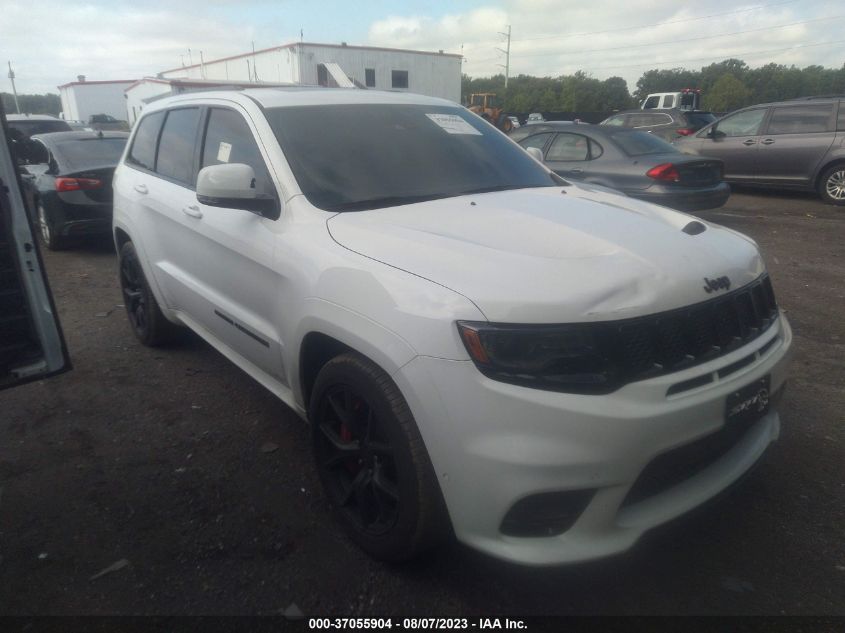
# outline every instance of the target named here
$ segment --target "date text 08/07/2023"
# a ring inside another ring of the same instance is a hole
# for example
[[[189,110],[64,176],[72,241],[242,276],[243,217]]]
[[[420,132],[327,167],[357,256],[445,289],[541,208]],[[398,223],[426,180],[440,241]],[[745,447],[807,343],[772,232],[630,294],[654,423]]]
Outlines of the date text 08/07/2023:
[[[309,630],[362,630],[381,630],[385,629],[430,630],[463,629],[494,630],[524,630],[528,628],[524,620],[505,618],[479,618],[475,619],[459,618],[309,618],[308,623]]]

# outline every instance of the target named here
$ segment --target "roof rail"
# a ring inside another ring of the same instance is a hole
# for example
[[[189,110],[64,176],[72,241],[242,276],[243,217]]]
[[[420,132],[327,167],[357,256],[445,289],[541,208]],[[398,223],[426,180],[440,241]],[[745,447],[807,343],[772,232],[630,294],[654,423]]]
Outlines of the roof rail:
[[[845,94],[832,94],[828,95],[818,95],[798,97],[786,100],[789,101],[796,101],[811,100],[820,99],[818,100],[827,99],[845,99]]]

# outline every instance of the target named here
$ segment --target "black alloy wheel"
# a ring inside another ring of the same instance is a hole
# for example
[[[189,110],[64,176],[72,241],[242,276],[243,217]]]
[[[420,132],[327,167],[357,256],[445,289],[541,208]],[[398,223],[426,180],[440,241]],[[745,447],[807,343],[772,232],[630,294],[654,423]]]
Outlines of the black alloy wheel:
[[[362,533],[374,536],[383,535],[396,524],[400,502],[394,451],[380,427],[381,423],[367,400],[350,385],[332,385],[321,402],[315,422],[319,437],[317,448],[319,466],[326,476],[327,491],[334,505],[343,511]]]
[[[395,383],[379,366],[359,354],[348,352],[328,361],[318,373],[311,393],[309,411],[315,460],[325,493],[339,520],[354,541],[374,558],[395,562],[408,560],[433,547],[450,533],[448,515],[434,471],[412,413]]]
[[[178,333],[180,328],[166,319],[161,311],[145,277],[133,242],[126,242],[119,250],[119,278],[125,307],[129,321],[135,335],[146,346],[157,346],[171,341]]]

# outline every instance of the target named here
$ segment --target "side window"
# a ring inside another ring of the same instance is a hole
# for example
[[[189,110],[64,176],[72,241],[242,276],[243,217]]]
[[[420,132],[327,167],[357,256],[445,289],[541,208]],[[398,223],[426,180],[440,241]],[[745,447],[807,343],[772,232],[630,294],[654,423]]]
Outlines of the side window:
[[[766,108],[752,110],[744,111],[720,120],[717,127],[717,131],[729,137],[748,136],[757,134],[766,112]]]
[[[663,100],[663,108],[670,108],[674,107],[675,100],[675,96],[670,94],[671,95],[664,95]]]
[[[193,184],[194,149],[195,145],[200,112],[199,108],[181,108],[168,111],[160,139],[156,169],[160,175],[188,184]]]
[[[673,123],[672,115],[666,114],[655,114],[651,116],[653,121],[652,125],[660,126],[661,125],[669,125]]]
[[[771,135],[788,134],[814,133],[831,131],[831,122],[833,111],[833,104],[825,105],[803,105],[775,107],[771,116],[766,133]]]
[[[547,141],[552,135],[552,133],[543,133],[541,134],[536,134],[528,137],[519,142],[521,146],[527,149],[533,147],[542,151]]]
[[[617,115],[606,120],[603,124],[606,125],[620,126],[624,126],[625,120],[625,115]]]
[[[375,73],[375,69],[371,68],[365,68],[365,83],[366,87],[371,88],[376,86]]]
[[[589,146],[587,138],[578,134],[560,133],[555,139],[549,149],[546,158],[547,161],[584,161],[588,160],[589,154]]]
[[[648,98],[645,102],[643,106],[644,109],[650,109],[657,108],[659,104],[660,96],[653,96]]]
[[[603,154],[603,149],[601,145],[593,139],[589,139],[590,153],[590,160],[598,158]]]
[[[242,163],[252,167],[255,174],[255,187],[258,194],[276,194],[263,158],[251,131],[243,117],[233,110],[214,108],[210,112],[204,138],[201,167],[227,163]]]
[[[140,123],[134,138],[133,143],[126,161],[152,171],[155,169],[155,161],[157,141],[162,122],[164,118],[164,112],[157,112],[143,118]]]
[[[655,115],[643,113],[645,114],[631,114],[629,117],[628,126],[636,128],[645,127],[650,127],[655,124]]]

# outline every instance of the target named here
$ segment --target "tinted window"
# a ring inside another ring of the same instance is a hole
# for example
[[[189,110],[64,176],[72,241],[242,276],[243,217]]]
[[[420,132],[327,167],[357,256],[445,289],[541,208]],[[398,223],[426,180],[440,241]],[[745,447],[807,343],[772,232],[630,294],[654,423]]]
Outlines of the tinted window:
[[[260,194],[276,194],[263,158],[251,131],[241,115],[232,110],[215,108],[210,111],[204,142],[201,167],[212,165],[230,163],[240,163],[250,165],[254,170],[256,191]]]
[[[687,113],[685,116],[690,127],[699,128],[703,127],[716,120],[716,116],[711,113]]]
[[[530,136],[521,141],[520,140],[520,145],[526,149],[532,147],[542,150],[548,140],[552,135],[552,133],[544,133]]]
[[[408,71],[396,70],[392,70],[392,88],[407,89],[409,86]]]
[[[156,171],[162,175],[190,185],[193,181],[194,150],[200,110],[196,108],[182,108],[169,111],[166,118],[159,143]]]
[[[129,162],[150,170],[155,170],[155,155],[158,136],[164,116],[165,112],[157,112],[143,118],[139,124],[138,129],[135,135],[132,146],[127,159]]]
[[[588,159],[589,155],[589,145],[586,137],[576,134],[562,133],[557,135],[554,141],[550,147],[546,156],[546,161],[584,161]]]
[[[727,117],[720,121],[717,126],[717,131],[729,137],[756,135],[766,113],[766,108],[744,111]]]
[[[677,150],[669,143],[647,132],[633,131],[635,132],[623,133],[615,132],[611,138],[622,150],[626,154],[630,156],[635,156],[664,153],[677,153]]]
[[[558,185],[563,181],[552,176],[525,152],[475,115],[462,108],[442,105],[346,104],[342,105],[300,106],[267,109],[266,114],[302,191],[314,206],[330,210],[357,210],[389,206],[477,192]]]
[[[68,131],[72,131],[72,128],[65,121],[57,120],[17,120],[15,121],[8,121],[9,128],[12,130],[19,130],[23,135],[27,137],[38,134]]]
[[[48,150],[42,143],[33,139],[24,142],[26,148],[24,157],[27,162],[31,164],[45,164],[50,162],[50,156]]]
[[[366,87],[375,87],[376,83],[375,78],[375,69],[367,68],[365,71],[365,81]]]
[[[81,139],[59,143],[54,146],[54,153],[58,161],[64,166],[70,169],[78,169],[88,167],[108,166],[117,164],[127,142],[126,138],[104,138]]]
[[[602,124],[606,125],[619,126],[623,126],[625,122],[625,115],[617,115],[606,120]]]
[[[654,96],[648,98],[643,106],[643,107],[647,109],[659,107],[658,106],[660,98],[659,96]]]
[[[774,108],[768,126],[767,134],[793,134],[823,132],[830,131],[831,118],[833,111],[833,104],[825,105],[802,105],[778,107]]]
[[[649,127],[667,124],[672,122],[671,116],[664,114],[645,113],[641,114],[633,114],[629,116],[628,127]]]

